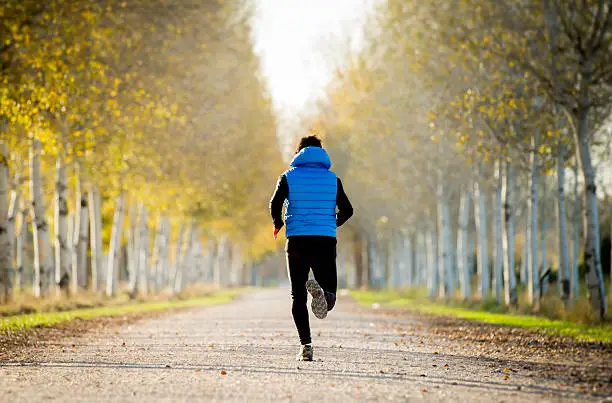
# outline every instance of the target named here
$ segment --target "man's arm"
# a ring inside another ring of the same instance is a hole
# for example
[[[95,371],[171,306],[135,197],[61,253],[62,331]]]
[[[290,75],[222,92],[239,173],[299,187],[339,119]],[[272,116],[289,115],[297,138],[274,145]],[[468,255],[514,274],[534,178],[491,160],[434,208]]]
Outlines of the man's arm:
[[[284,225],[282,218],[282,209],[285,199],[287,199],[289,189],[287,180],[285,175],[283,174],[278,179],[275,191],[270,201],[269,207],[274,226],[279,231]]]
[[[353,208],[347,196],[344,191],[341,180],[338,177],[337,182],[337,193],[336,202],[338,209],[336,216],[336,223],[337,227],[342,226],[353,214]]]

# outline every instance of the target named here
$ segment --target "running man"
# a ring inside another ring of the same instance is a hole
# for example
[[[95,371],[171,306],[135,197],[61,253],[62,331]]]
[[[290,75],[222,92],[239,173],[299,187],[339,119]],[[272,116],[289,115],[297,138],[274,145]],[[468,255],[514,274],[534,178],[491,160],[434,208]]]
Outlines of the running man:
[[[279,177],[275,192],[270,202],[270,210],[274,225],[274,240],[283,226],[282,211],[284,204],[287,242],[286,246],[288,273],[291,284],[292,306],[292,313],[301,344],[297,359],[301,361],[313,361],[313,352],[307,305],[307,291],[312,297],[311,309],[317,318],[324,319],[335,304],[337,287],[336,256],[336,229],[346,222],[353,214],[353,208],[343,189],[341,181],[330,169],[332,164],[329,156],[322,146],[320,139],[315,136],[309,136],[301,139],[291,164],[291,168]],[[311,268],[313,272],[314,280],[307,280]]]

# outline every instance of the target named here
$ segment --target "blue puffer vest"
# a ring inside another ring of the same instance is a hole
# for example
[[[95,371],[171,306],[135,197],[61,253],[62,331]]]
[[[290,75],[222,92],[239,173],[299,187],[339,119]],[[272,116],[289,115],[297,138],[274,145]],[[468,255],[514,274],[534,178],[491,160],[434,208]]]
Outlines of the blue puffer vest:
[[[335,174],[330,171],[331,165],[330,157],[324,149],[317,147],[308,147],[301,150],[294,158],[291,163],[292,168],[285,173],[288,182],[289,192],[286,202],[285,220],[287,237],[306,235],[312,235],[336,237],[336,210],[337,178]]]

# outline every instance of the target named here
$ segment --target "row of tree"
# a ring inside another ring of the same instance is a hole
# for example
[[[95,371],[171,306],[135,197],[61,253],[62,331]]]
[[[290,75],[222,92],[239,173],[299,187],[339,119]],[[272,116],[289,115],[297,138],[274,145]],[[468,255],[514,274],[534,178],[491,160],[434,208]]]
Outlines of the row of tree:
[[[178,292],[188,283],[209,276],[221,284],[243,282],[229,277],[214,260],[235,268],[233,277],[242,277],[240,269],[275,246],[259,235],[269,228],[266,211],[252,206],[267,197],[278,170],[274,115],[258,75],[258,61],[251,49],[249,19],[252,11],[246,2],[201,1],[37,0],[1,0],[0,5],[0,147],[0,302],[10,299],[15,285],[23,288],[31,283],[34,295],[42,296],[59,286],[76,293],[79,289],[105,290],[109,296],[117,293],[119,279],[129,278],[132,294],[168,288]]]
[[[321,103],[319,114],[303,122],[324,132],[336,166],[356,204],[357,219],[352,221],[352,253],[343,253],[356,269],[356,285],[369,284],[378,277],[393,284],[427,284],[431,295],[449,298],[457,292],[463,298],[496,298],[500,303],[517,304],[519,285],[524,284],[528,302],[537,310],[552,260],[550,250],[554,248],[560,296],[568,303],[580,297],[579,252],[583,253],[589,299],[595,316],[603,318],[607,310],[602,267],[598,192],[594,153],[609,159],[610,133],[604,127],[610,123],[612,96],[612,4],[608,0],[568,1],[551,0],[428,2],[390,0],[383,5],[368,29],[369,44],[330,85],[327,100]],[[570,188],[566,179],[566,171],[573,170]]]

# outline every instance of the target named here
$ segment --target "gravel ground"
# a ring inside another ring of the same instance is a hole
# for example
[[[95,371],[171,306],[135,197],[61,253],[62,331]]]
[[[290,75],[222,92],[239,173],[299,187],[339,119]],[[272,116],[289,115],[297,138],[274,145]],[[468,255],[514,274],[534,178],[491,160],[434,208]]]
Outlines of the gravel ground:
[[[255,290],[227,305],[197,308],[117,326],[97,327],[81,335],[26,348],[17,360],[0,362],[0,402],[68,401],[72,402],[91,401],[170,402],[189,401],[306,401],[344,402],[358,400],[369,401],[408,401],[417,400],[487,402],[558,401],[609,401],[612,374],[610,348],[593,348],[582,363],[576,357],[546,356],[509,343],[506,348],[498,342],[479,344],[496,345],[489,351],[477,348],[478,343],[469,337],[457,337],[457,329],[467,329],[472,325],[461,322],[450,335],[439,329],[449,329],[448,324],[433,323],[435,319],[403,313],[386,314],[360,308],[348,298],[340,299],[336,309],[323,322],[311,316],[315,354],[315,362],[296,362],[297,337],[290,314],[290,300],[286,289]],[[566,374],[578,374],[586,372],[590,377],[586,383]]]

